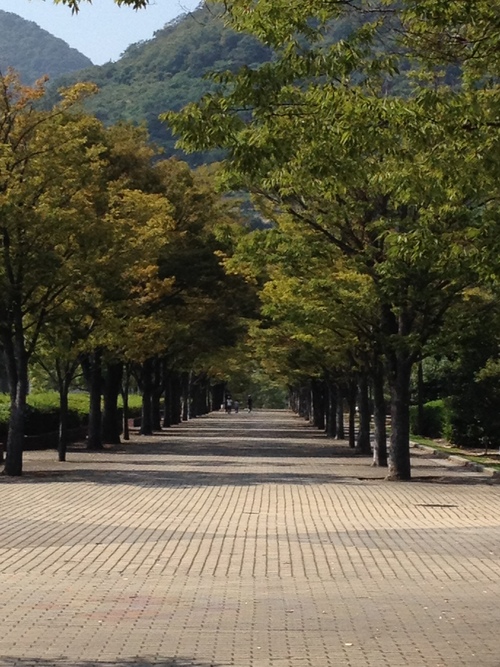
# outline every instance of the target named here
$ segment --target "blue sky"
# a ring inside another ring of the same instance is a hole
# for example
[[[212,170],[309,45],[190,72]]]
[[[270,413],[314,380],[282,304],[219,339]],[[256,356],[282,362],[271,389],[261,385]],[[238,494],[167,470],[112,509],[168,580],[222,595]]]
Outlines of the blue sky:
[[[136,11],[124,6],[120,8],[111,0],[93,0],[92,4],[82,0],[80,13],[73,16],[67,6],[53,4],[52,0],[0,0],[0,9],[17,14],[28,20],[33,21],[52,34],[63,39],[70,45],[89,57],[96,64],[102,64],[111,60],[117,60],[123,52],[130,44],[143,40],[150,39],[155,31],[180,14],[193,10],[200,4],[200,0],[152,0],[148,9]]]

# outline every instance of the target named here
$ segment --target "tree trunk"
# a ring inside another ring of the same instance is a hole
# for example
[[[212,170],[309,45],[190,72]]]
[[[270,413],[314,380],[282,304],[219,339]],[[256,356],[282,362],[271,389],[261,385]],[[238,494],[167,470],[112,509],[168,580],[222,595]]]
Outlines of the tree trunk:
[[[165,429],[171,426],[172,406],[172,378],[171,374],[169,370],[165,365],[163,377],[163,387],[164,407],[162,425]]]
[[[189,414],[190,419],[195,418],[201,414],[201,395],[200,378],[195,375],[193,379],[191,372],[190,375],[190,398],[191,396]]]
[[[156,358],[153,363],[153,380],[152,403],[152,425],[153,431],[161,431],[162,427],[161,422],[161,398],[163,391],[163,382],[162,363],[160,359]]]
[[[23,465],[23,450],[25,426],[26,402],[29,387],[27,361],[23,340],[13,341],[9,334],[2,337],[9,383],[10,401],[10,413],[8,433],[6,447],[5,474],[9,476],[21,476]]]
[[[68,421],[69,417],[68,396],[70,387],[80,361],[76,360],[71,362],[67,362],[57,359],[56,363],[58,386],[60,410],[59,415],[58,444],[58,460],[63,463],[66,459],[68,440]]]
[[[311,421],[312,403],[312,395],[311,388],[309,384],[300,387],[299,404],[299,415],[307,421]]]
[[[203,384],[203,414],[206,415],[210,413],[211,409],[211,399],[210,382],[208,377],[205,377]]]
[[[342,385],[337,385],[337,432],[336,436],[338,440],[345,440],[344,414],[344,389]]]
[[[153,390],[151,403],[152,419],[152,425],[153,431],[162,431],[161,408],[161,395],[157,391]]]
[[[358,418],[359,416],[358,432],[356,446],[358,453],[365,455],[371,455],[370,430],[370,425],[371,417],[369,397],[368,384],[366,373],[363,372],[360,376],[358,386],[358,405],[359,409]]]
[[[223,404],[224,386],[222,382],[211,387],[211,407],[210,405],[212,411],[219,411],[222,404]]]
[[[69,410],[68,403],[69,383],[64,380],[60,383],[59,390],[59,399],[60,407],[58,441],[58,460],[62,462],[66,461],[68,434],[68,416]]]
[[[129,364],[126,364],[124,371],[122,388],[121,390],[123,406],[123,439],[126,441],[130,440],[129,419],[129,393],[130,373],[130,369]]]
[[[329,379],[326,382],[326,436],[334,438],[337,434],[337,389],[335,384]]]
[[[201,374],[197,376],[193,385],[194,390],[193,395],[193,416],[195,417],[209,413],[208,402],[208,391],[207,380],[205,374]]]
[[[21,476],[23,464],[23,448],[25,423],[26,401],[27,392],[25,392],[19,385],[16,389],[16,398],[11,403],[11,412],[9,422],[9,426],[6,451],[5,474],[9,476]]]
[[[172,376],[172,390],[171,413],[171,425],[178,425],[181,421],[181,384],[179,374],[178,372],[174,372]]]
[[[407,359],[400,359],[399,354],[397,359],[390,363],[388,377],[391,399],[391,436],[390,443],[388,479],[393,480],[411,480],[410,448],[409,444],[410,436],[410,421],[409,417],[410,401],[410,384],[412,363]]]
[[[152,376],[153,366],[152,359],[148,359],[142,365],[142,408],[140,433],[143,435],[153,435],[152,410],[153,380]]]
[[[10,415],[6,451],[5,474],[9,476],[21,476],[23,467],[23,450],[25,426],[26,405],[28,390],[28,384],[27,363],[22,349],[17,359],[15,381],[11,389]]]
[[[182,421],[188,421],[190,418],[191,383],[191,372],[184,372],[182,380]]]
[[[384,394],[384,378],[383,369],[381,366],[375,370],[373,377],[374,422],[374,439],[373,462],[373,466],[387,467],[387,443],[386,420],[386,404]]]
[[[87,449],[92,450],[99,450],[103,449],[102,432],[102,417],[101,404],[102,382],[102,351],[98,349],[90,355],[89,362],[89,367],[90,379],[89,388],[90,398]]]
[[[118,400],[120,393],[122,383],[123,369],[123,363],[111,363],[107,365],[106,380],[104,384],[104,401],[103,424],[103,442],[111,444],[120,444],[121,440],[120,437],[121,425],[120,412],[118,408]]]
[[[314,426],[321,430],[325,430],[325,409],[324,382],[318,379],[313,379],[311,386],[312,397],[313,417],[313,422]]]
[[[348,391],[349,420],[348,429],[348,435],[349,447],[354,448],[356,443],[355,436],[356,412],[356,402],[357,386],[356,382],[352,381],[349,386]]]

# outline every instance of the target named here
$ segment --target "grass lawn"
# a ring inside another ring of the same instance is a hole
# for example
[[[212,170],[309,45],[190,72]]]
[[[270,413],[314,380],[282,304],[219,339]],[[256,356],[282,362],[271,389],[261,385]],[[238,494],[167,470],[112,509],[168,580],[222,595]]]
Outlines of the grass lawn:
[[[469,448],[465,449],[452,445],[443,440],[435,440],[411,435],[411,441],[434,449],[448,455],[456,455],[474,463],[476,463],[492,469],[500,471],[500,452],[496,450],[486,451],[483,449],[473,449]]]

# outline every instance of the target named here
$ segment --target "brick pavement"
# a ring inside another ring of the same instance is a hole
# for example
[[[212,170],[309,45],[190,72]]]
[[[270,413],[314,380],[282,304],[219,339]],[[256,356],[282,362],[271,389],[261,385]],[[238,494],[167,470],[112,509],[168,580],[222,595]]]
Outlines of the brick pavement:
[[[147,667],[500,667],[500,486],[482,474],[414,452],[414,481],[403,484],[384,482],[383,473],[286,412],[255,412],[235,415],[213,414],[149,438],[134,436],[131,443],[93,454],[75,448],[64,465],[57,462],[54,452],[27,452],[23,479],[1,479],[2,519],[0,523],[0,666]]]

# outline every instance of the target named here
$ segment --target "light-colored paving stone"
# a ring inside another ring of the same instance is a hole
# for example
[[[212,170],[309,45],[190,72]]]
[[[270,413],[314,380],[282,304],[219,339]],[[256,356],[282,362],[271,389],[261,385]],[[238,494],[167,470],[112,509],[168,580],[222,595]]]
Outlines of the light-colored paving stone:
[[[415,452],[413,482],[404,484],[384,482],[383,473],[286,412],[256,412],[235,415],[213,414],[147,439],[135,436],[132,442],[94,455],[76,448],[64,464],[57,463],[53,452],[26,453],[24,478],[0,480],[2,519],[0,523],[0,666],[151,667],[500,667],[500,486],[480,473]]]

